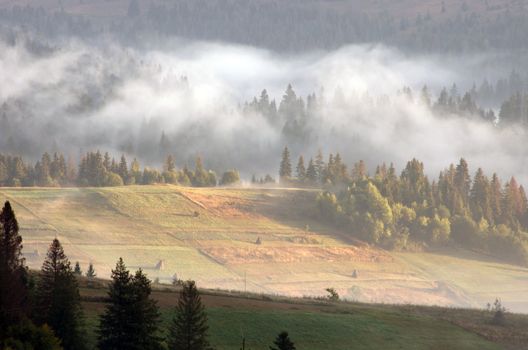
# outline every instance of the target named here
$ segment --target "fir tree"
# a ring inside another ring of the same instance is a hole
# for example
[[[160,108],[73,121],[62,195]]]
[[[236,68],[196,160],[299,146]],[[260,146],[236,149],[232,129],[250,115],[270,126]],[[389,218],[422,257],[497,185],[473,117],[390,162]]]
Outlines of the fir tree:
[[[120,161],[118,169],[118,175],[120,175],[124,183],[128,183],[129,179],[129,172],[127,163],[126,158],[124,155],[122,155]]]
[[[476,173],[473,181],[473,185],[470,191],[470,207],[475,221],[478,222],[483,218],[490,224],[494,223],[493,222],[493,217],[491,205],[491,191],[490,184],[488,178],[484,175],[483,171],[480,167]]]
[[[304,159],[302,155],[299,158],[298,163],[296,169],[296,174],[299,181],[304,181],[306,177],[306,169],[304,163]]]
[[[315,162],[314,164],[317,175],[318,180],[322,182],[325,165],[323,154],[320,148],[315,158]]]
[[[170,330],[169,349],[174,350],[198,350],[211,349],[207,340],[207,319],[202,302],[194,281],[188,281],[184,283],[176,309],[176,313]]]
[[[79,263],[78,260],[75,264],[74,270],[74,274],[80,276],[82,276],[82,271]]]
[[[290,339],[288,333],[289,332],[282,331],[277,337],[274,342],[275,346],[271,346],[269,350],[295,350],[296,348],[293,343]]]
[[[136,348],[148,350],[161,349],[161,338],[157,335],[158,331],[160,314],[156,301],[151,298],[151,282],[142,271],[140,268],[134,276],[132,280],[132,286],[135,299],[133,309],[134,322],[137,326],[134,332],[134,337],[136,340]]]
[[[317,182],[318,178],[317,171],[312,158],[311,160],[310,158],[306,172],[306,178],[311,184],[315,184]]]
[[[56,335],[61,339],[64,349],[80,349],[84,348],[81,331],[82,313],[79,291],[76,278],[68,260],[58,239],[54,239],[48,250],[47,255],[42,267],[36,297],[36,318],[42,324],[48,324],[54,330]]]
[[[134,329],[132,325],[131,313],[134,296],[131,286],[132,277],[126,267],[121,257],[117,263],[115,268],[112,272],[112,280],[108,295],[110,300],[103,315],[100,319],[98,346],[101,350],[110,349],[137,349],[132,333]]]
[[[168,155],[165,161],[164,168],[164,170],[170,172],[174,171],[176,167],[175,163],[174,158],[172,155]]]
[[[26,315],[27,295],[27,271],[22,254],[22,238],[19,234],[19,229],[15,214],[8,200],[4,206],[0,214],[0,337],[2,332],[9,325],[20,320]]]
[[[112,271],[112,282],[108,293],[110,301],[100,320],[98,345],[100,349],[121,349],[126,350],[161,349],[160,339],[157,335],[159,319],[159,311],[157,305],[150,297],[151,291],[150,282],[140,269],[131,277],[121,257]]]
[[[90,261],[88,269],[86,273],[86,276],[90,278],[95,278],[97,275],[92,263]]]
[[[292,174],[292,167],[290,159],[290,154],[288,148],[289,147],[285,147],[282,154],[282,159],[280,165],[279,174],[281,179],[287,180],[287,179],[291,178]]]

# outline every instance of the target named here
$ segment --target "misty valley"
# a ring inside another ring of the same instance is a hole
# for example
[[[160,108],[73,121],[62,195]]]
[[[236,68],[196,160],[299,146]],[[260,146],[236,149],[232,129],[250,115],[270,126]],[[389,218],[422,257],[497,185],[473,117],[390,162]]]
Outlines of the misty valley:
[[[528,165],[525,146],[528,136],[528,2],[520,0],[332,0],[0,0],[0,349],[124,349],[275,349],[528,349]]]

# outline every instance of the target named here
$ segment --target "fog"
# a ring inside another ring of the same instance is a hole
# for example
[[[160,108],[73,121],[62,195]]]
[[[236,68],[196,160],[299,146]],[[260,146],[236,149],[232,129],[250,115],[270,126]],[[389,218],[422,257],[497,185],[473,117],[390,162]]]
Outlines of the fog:
[[[497,59],[493,54],[464,56],[455,59],[439,56],[409,56],[393,48],[377,45],[352,45],[330,52],[317,51],[293,55],[281,55],[262,49],[219,43],[195,42],[173,42],[164,49],[136,49],[109,43],[97,46],[77,41],[54,43],[51,50],[35,53],[20,39],[15,46],[0,42],[0,104],[0,151],[35,159],[44,151],[60,151],[75,157],[84,151],[100,149],[139,158],[143,164],[159,166],[165,153],[175,154],[179,166],[190,164],[196,156],[202,156],[206,166],[219,171],[237,167],[247,179],[252,174],[277,173],[281,149],[288,144],[295,158],[302,153],[308,158],[320,148],[326,153],[339,151],[348,165],[363,158],[371,169],[380,162],[393,162],[400,168],[411,158],[416,157],[425,162],[426,170],[434,176],[450,163],[464,156],[469,162],[472,172],[481,166],[489,173],[496,171],[505,178],[515,174],[523,183],[527,179],[524,146],[526,131],[520,127],[498,127],[475,116],[438,115],[420,101],[419,92],[424,83],[433,91],[432,101],[442,87],[457,83],[461,92],[475,81],[503,74],[504,67],[491,70],[488,63]],[[316,92],[319,106],[315,114],[303,118],[302,138],[293,138],[284,132],[285,117],[274,120],[242,106],[265,88],[278,105],[289,82],[299,97]],[[400,92],[405,85],[414,89],[414,98],[410,99]],[[160,145],[162,132],[167,140]]]

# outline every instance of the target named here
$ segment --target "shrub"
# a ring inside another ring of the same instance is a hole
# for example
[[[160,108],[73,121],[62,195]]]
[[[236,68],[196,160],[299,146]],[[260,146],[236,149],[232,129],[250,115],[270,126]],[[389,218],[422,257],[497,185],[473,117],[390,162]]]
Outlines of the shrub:
[[[335,289],[333,288],[326,288],[328,289],[324,289],[328,292],[328,297],[327,295],[328,300],[333,302],[338,301],[339,301],[339,295]]]
[[[117,174],[112,172],[108,172],[106,175],[105,182],[105,186],[111,186],[109,187],[119,186],[123,186],[124,184],[123,180],[120,175]]]
[[[239,182],[240,182],[240,176],[238,171],[236,170],[230,170],[225,172],[224,172],[220,181],[220,185],[228,185],[235,184]]]
[[[505,318],[505,314],[507,311],[505,307],[504,307],[499,299],[496,299],[493,305],[492,305],[488,303],[488,311],[494,314],[493,315],[491,322],[496,325],[504,325],[506,320]]]

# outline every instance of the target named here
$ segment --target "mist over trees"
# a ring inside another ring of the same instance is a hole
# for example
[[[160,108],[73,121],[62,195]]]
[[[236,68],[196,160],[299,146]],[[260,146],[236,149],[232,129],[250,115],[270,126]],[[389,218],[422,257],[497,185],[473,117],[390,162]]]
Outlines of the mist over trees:
[[[462,156],[487,168],[492,168],[489,159],[478,148],[498,150],[496,169],[503,177],[522,173],[519,150],[511,144],[525,140],[526,130],[517,128],[524,120],[511,96],[522,95],[526,81],[525,72],[491,68],[484,71],[481,66],[498,67],[484,59],[484,63],[469,56],[460,63],[444,62],[439,58],[406,57],[401,53],[385,47],[354,46],[328,53],[303,54],[287,57],[256,49],[236,47],[228,44],[191,44],[155,51],[131,48],[127,50],[115,44],[92,45],[88,42],[57,41],[48,44],[29,38],[4,43],[1,68],[9,79],[0,95],[0,153],[23,157],[32,162],[40,161],[43,150],[65,154],[62,162],[77,161],[89,150],[104,149],[113,154],[127,154],[129,168],[134,157],[144,166],[161,172],[167,156],[173,155],[181,169],[186,163],[192,168],[198,155],[205,160],[208,168],[216,172],[218,182],[227,168],[236,168],[243,179],[251,176],[276,178],[279,174],[269,173],[275,166],[275,154],[287,143],[294,153],[339,150],[347,163],[363,158],[370,163],[388,160],[401,167],[411,155],[421,159],[438,158],[430,167],[436,171],[445,163]],[[109,174],[105,177],[85,178],[87,185],[120,184],[119,177]],[[158,174],[148,171],[137,183],[157,181]],[[416,150],[415,144],[424,139],[437,140]],[[466,129],[467,143],[455,135]],[[46,130],[46,138],[35,136],[38,130]],[[445,145],[440,153],[432,143]],[[119,174],[124,185],[131,180]],[[47,184],[49,179],[42,177],[37,182]],[[47,49],[34,48],[35,41]],[[16,78],[11,72],[26,72]],[[185,183],[187,179],[179,177],[177,183]],[[204,184],[203,177],[194,182]],[[38,173],[47,173],[44,166]]]
[[[84,14],[76,9],[78,0],[62,0],[59,5],[35,2],[34,6],[20,6],[4,7],[0,12],[0,19],[8,29],[24,26],[47,37],[73,36],[90,39],[111,35],[115,40],[141,45],[147,37],[149,42],[159,42],[175,36],[196,40],[224,41],[259,46],[281,51],[302,51],[318,49],[333,49],[352,43],[377,42],[417,52],[459,52],[493,50],[507,50],[520,51],[528,47],[528,42],[524,34],[528,31],[528,10],[523,2],[510,1],[462,2],[439,1],[422,7],[419,1],[407,4],[404,10],[396,11],[398,4],[385,3],[381,5],[358,1],[330,3],[323,1],[275,1],[241,0],[234,1],[206,0],[151,1],[143,2],[134,0],[117,2],[117,12],[115,3],[93,0],[82,0],[86,8],[93,6],[106,13],[103,19],[88,12]]]

